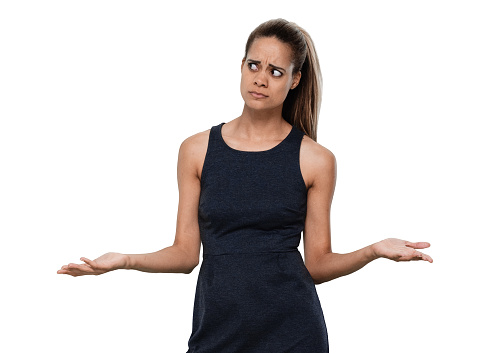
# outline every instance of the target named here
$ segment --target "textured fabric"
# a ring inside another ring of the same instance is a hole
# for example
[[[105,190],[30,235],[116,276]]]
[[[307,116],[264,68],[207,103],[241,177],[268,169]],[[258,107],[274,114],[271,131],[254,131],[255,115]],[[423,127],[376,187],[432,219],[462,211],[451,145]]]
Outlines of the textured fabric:
[[[199,203],[198,218],[203,251],[203,257],[196,288],[192,327],[187,353],[219,353],[223,352],[264,353],[328,353],[328,335],[322,310],[315,286],[298,249],[306,215],[307,191],[300,169],[299,160],[300,146],[304,133],[294,126],[286,138],[273,148],[263,151],[242,151],[234,149],[227,145],[221,135],[222,123],[211,128],[208,146],[201,177],[201,193]]]

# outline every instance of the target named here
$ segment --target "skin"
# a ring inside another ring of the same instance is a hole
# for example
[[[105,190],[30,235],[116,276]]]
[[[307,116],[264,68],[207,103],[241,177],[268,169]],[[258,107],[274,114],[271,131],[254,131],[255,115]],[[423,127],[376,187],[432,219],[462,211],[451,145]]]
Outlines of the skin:
[[[305,264],[315,283],[319,284],[357,271],[371,261],[380,258],[386,258],[395,261],[415,261],[420,260],[434,262],[430,256],[419,251],[430,246],[427,242],[414,242],[393,238],[385,239],[353,252],[345,254],[333,253],[331,246],[330,212],[336,181],[336,160],[334,154],[329,150],[305,135],[300,147],[300,169],[307,188],[307,212],[303,236]],[[293,73],[290,47],[273,37],[257,38],[250,48],[246,58],[242,59],[240,91],[244,101],[243,114],[222,126],[222,134],[226,144],[235,149],[246,151],[260,151],[272,148],[284,139],[292,128],[281,116],[283,103],[289,91],[297,86],[301,79],[301,72]],[[200,192],[200,179],[208,142],[210,129],[186,138],[180,146],[177,167],[179,198],[176,232],[173,245],[152,253],[144,254],[134,254],[106,253],[93,261],[82,256],[82,264],[71,263],[63,266],[57,273],[74,276],[89,275],[97,275],[118,269],[132,269],[147,272],[161,272],[190,273],[199,263],[201,243],[198,222],[198,207]],[[251,95],[250,90],[262,93],[268,97],[258,98]]]

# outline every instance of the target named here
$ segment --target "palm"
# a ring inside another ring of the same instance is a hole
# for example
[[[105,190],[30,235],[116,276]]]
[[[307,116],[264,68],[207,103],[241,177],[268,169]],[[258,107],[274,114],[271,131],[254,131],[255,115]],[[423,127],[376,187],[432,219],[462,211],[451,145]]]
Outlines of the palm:
[[[428,255],[418,251],[415,249],[421,249],[426,248],[430,246],[430,244],[426,242],[420,242],[414,243],[399,239],[393,238],[389,238],[381,241],[373,245],[374,250],[376,254],[380,257],[384,257],[396,261],[400,261],[423,260],[433,262],[432,258]]]
[[[71,263],[67,265],[63,265],[61,269],[56,272],[59,274],[67,274],[75,277],[85,275],[98,275],[114,270],[124,267],[126,259],[125,255],[118,253],[111,252],[103,255],[94,260],[90,260],[83,257],[80,259],[86,263],[81,264],[77,264]]]

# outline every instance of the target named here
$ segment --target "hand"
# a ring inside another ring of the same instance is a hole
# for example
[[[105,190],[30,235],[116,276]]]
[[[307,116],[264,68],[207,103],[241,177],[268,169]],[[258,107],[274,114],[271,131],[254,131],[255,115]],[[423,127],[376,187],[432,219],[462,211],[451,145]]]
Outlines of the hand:
[[[121,254],[119,253],[109,252],[92,261],[84,257],[80,258],[80,260],[84,261],[84,264],[77,264],[71,263],[67,265],[62,266],[60,270],[57,271],[58,274],[67,274],[73,276],[73,277],[85,275],[99,275],[113,270],[125,268],[127,264],[127,255]]]
[[[414,243],[394,238],[388,238],[372,245],[372,248],[377,257],[384,257],[398,262],[399,261],[424,260],[431,263],[434,261],[430,256],[416,250],[414,249],[421,249],[430,247],[430,244],[426,242],[420,242]]]

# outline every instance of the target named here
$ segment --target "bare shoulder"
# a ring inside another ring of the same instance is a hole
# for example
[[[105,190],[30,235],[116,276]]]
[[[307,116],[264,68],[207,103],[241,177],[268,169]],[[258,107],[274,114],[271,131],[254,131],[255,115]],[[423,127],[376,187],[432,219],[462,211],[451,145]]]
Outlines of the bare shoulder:
[[[300,151],[300,166],[306,185],[308,189],[321,179],[326,177],[335,178],[336,168],[336,159],[334,154],[327,148],[323,146],[306,135],[304,135]]]
[[[200,180],[202,168],[208,145],[210,129],[207,130],[197,133],[186,138],[181,144],[179,151],[179,163],[182,163],[193,169]]]

